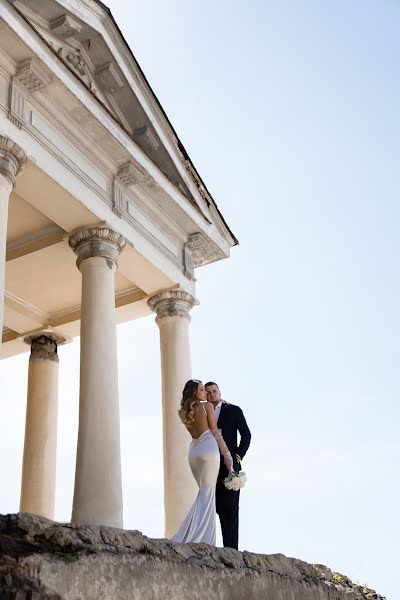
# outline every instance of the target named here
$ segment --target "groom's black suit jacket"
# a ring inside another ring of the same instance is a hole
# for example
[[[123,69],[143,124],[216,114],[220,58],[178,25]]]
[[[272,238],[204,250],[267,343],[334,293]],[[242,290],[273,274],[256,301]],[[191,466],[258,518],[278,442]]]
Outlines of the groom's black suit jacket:
[[[251,438],[251,434],[242,411],[238,406],[222,401],[221,409],[217,423],[217,427],[221,430],[222,435],[232,456],[233,462],[233,467],[236,471],[240,470],[240,466],[236,460],[236,453],[243,459],[249,447]],[[221,461],[218,479],[223,479],[227,476],[228,472],[225,466],[223,457],[221,455]],[[240,435],[240,442],[238,446],[238,432]]]

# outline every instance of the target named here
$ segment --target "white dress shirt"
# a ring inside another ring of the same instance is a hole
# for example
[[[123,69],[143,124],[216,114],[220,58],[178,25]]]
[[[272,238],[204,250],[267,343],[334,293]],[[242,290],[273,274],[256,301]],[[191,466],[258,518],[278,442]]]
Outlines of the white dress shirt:
[[[222,399],[218,404],[215,409],[215,414],[216,422],[218,422],[218,419],[220,414],[222,403]]]

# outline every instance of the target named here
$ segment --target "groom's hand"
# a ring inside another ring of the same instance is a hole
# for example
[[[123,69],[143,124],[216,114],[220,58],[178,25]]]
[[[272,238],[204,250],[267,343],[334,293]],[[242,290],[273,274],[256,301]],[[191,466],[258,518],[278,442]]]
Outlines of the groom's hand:
[[[236,458],[238,463],[239,463],[240,466],[241,464],[241,457],[237,454],[236,453]]]

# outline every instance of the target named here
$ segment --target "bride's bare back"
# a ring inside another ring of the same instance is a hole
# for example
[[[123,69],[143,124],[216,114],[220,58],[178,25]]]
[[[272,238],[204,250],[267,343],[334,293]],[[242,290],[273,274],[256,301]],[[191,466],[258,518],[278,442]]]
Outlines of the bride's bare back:
[[[208,431],[212,434],[216,441],[224,460],[225,465],[229,472],[232,468],[232,458],[228,448],[217,426],[213,404],[205,400],[207,395],[204,385],[200,380],[192,379],[187,382],[184,389],[179,414],[182,421],[185,425],[193,440],[197,440],[202,435]],[[193,421],[189,421],[189,414],[193,409]],[[191,400],[195,401],[193,406]]]
[[[209,429],[213,432],[212,425],[217,431],[217,427],[215,418],[214,409],[213,405],[210,402],[207,401],[203,402],[196,402],[196,403],[193,409],[194,411],[194,421],[192,422],[190,427],[187,427],[188,430],[193,439],[197,439],[200,435]],[[211,417],[208,417],[210,413]]]
[[[209,430],[210,430],[215,439],[224,458],[225,464],[229,472],[232,468],[232,457],[220,432],[218,429],[215,416],[214,407],[211,402],[197,402],[194,407],[194,420],[191,424],[191,428],[187,428],[193,439],[197,439],[204,433]]]

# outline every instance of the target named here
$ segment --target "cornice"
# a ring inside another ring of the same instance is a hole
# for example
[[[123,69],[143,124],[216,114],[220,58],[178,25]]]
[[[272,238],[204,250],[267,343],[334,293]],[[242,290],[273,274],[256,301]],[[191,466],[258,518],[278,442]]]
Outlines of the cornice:
[[[54,54],[44,40],[38,37],[34,28],[30,25],[31,36],[27,35],[24,39],[33,52],[38,55],[39,60],[43,59],[56,78],[60,79],[72,94],[85,104],[95,119],[99,120],[108,132],[112,134],[114,138],[119,140],[123,147],[146,171],[162,188],[164,192],[171,196],[179,207],[183,209],[194,221],[206,218],[199,211],[193,207],[185,195],[170,181],[147,155],[138,146],[116,120],[112,118],[106,106],[80,81],[76,77],[72,78],[73,74],[67,66],[62,63],[54,61]],[[19,19],[19,26],[26,30],[29,25],[18,12],[14,11],[11,20]],[[67,84],[64,79],[68,80]],[[18,28],[16,31],[18,36]]]
[[[167,179],[156,165],[138,148],[127,134],[122,129],[116,128],[116,122],[111,123],[109,118],[104,118],[105,112],[99,113],[99,110],[95,110],[93,103],[94,97],[90,101],[89,91],[86,86],[82,87],[77,80],[73,85],[71,80],[67,80],[67,73],[62,64],[52,61],[50,55],[48,60],[43,57],[44,53],[49,54],[49,49],[47,45],[47,51],[43,52],[43,47],[38,55],[49,67],[55,76],[55,81],[59,80],[66,88],[73,95],[88,108],[94,119],[99,122],[110,135],[113,136],[114,141],[119,142],[123,151],[133,158],[133,162],[142,168],[152,185],[159,187],[163,194],[167,194],[176,207],[176,210],[181,213],[181,220],[185,219],[185,229],[187,222],[189,231],[203,228],[207,226],[198,210],[192,207],[185,196],[178,190],[176,186]],[[220,253],[212,252],[216,260],[227,256],[229,243],[224,239],[220,231],[214,231],[211,227],[206,235],[204,232],[204,236],[214,238],[216,241],[215,247],[219,245],[223,248]],[[170,258],[168,251],[160,246],[147,231],[145,234],[137,225],[129,214],[122,214],[123,218],[136,229],[140,229],[139,234],[144,236],[149,241]],[[107,173],[108,178],[107,189],[102,191],[102,198],[106,201],[109,206],[113,207],[112,186],[112,173]],[[183,243],[181,240],[180,255],[173,260],[182,271],[182,257]],[[199,265],[206,264],[212,260],[210,251],[208,251],[207,257],[197,261]],[[65,161],[66,166],[73,169],[76,174],[86,183],[88,183],[87,178],[77,172],[74,165],[70,165]],[[34,100],[40,107],[45,97],[42,93]],[[44,47],[43,39],[41,45],[39,39],[36,39],[36,46],[31,46],[34,53],[38,44]],[[94,191],[99,192],[98,188],[93,179],[93,186],[89,183]],[[36,133],[37,139],[42,138],[41,142],[48,147],[44,138]],[[117,212],[119,209],[118,205],[114,203]],[[66,76],[64,81],[62,70]],[[140,81],[140,85],[144,86],[144,82]],[[147,193],[144,187],[142,192]],[[145,187],[148,183],[144,181]],[[60,158],[58,151],[57,153],[58,158]],[[79,149],[79,139],[77,145]],[[214,243],[215,242],[211,242],[211,247]],[[118,41],[122,44],[122,40]],[[171,140],[174,139],[172,135]],[[135,185],[141,185],[141,183]]]
[[[119,66],[131,89],[139,101],[162,144],[166,149],[182,179],[189,188],[197,208],[208,223],[212,223],[208,210],[209,204],[215,204],[209,193],[200,178],[188,155],[182,151],[183,147],[173,127],[140,66],[123,36],[109,9],[103,5],[98,6],[102,11],[100,22],[105,32],[96,29],[99,33],[108,35],[109,39],[103,36],[106,44],[115,60],[115,54],[118,53],[125,61],[125,65],[118,60]],[[157,146],[158,141],[152,139],[149,143],[153,149]],[[154,138],[152,132],[147,127],[149,137]],[[68,1],[61,4],[68,9]],[[85,8],[90,10],[89,4],[85,2]],[[70,6],[69,10],[75,10]],[[114,47],[109,46],[111,42]]]

